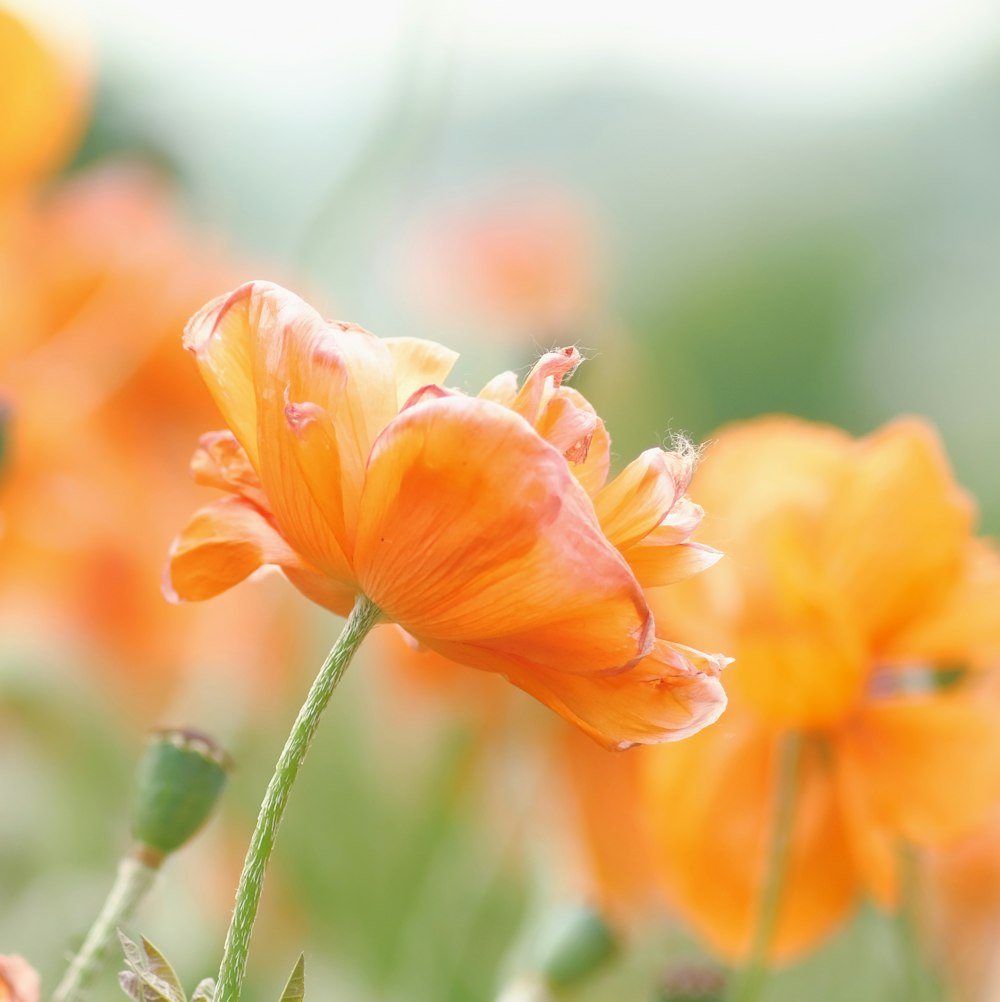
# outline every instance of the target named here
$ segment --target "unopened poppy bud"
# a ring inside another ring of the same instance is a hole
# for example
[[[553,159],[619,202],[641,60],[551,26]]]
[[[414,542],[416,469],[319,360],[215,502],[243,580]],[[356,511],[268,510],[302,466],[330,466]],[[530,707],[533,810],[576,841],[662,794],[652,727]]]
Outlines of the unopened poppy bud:
[[[561,917],[542,956],[541,971],[547,983],[557,989],[575,985],[583,981],[610,960],[616,952],[617,944],[612,931],[599,913],[590,906],[572,908]]]
[[[150,856],[157,862],[187,842],[209,817],[225,784],[230,763],[227,754],[207,736],[197,731],[181,729],[166,729],[151,733],[146,750],[138,766],[132,833],[143,855]]]

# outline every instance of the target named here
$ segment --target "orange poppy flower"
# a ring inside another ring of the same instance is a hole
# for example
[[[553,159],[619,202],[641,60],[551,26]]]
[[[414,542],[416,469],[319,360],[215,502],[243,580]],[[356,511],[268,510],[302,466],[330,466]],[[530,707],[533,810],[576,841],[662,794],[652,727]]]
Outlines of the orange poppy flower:
[[[206,599],[227,589],[263,565],[276,565],[307,596],[343,616],[361,592],[423,645],[461,664],[499,673],[605,743],[616,747],[680,737],[715,719],[724,704],[717,661],[657,637],[642,586],[663,583],[718,555],[686,541],[692,512],[684,498],[691,458],[652,449],[607,485],[608,439],[600,420],[580,395],[562,386],[562,379],[580,360],[574,348],[544,356],[520,390],[510,373],[495,379],[476,399],[442,388],[456,355],[435,343],[406,338],[382,340],[351,324],[329,324],[299,298],[270,283],[250,283],[210,303],[189,322],[184,338],[231,430],[204,436],[193,465],[196,478],[230,495],[196,514],[171,549],[168,590],[179,599]]]
[[[694,644],[709,638],[734,652],[739,668],[726,676],[731,708],[721,724],[675,749],[647,753],[642,760],[642,808],[655,839],[657,868],[676,907],[715,948],[730,956],[742,956],[750,943],[773,832],[778,744],[791,731],[801,735],[787,871],[772,949],[774,958],[788,958],[833,929],[864,893],[891,908],[898,896],[897,852],[901,841],[923,846],[945,845],[978,825],[1000,801],[1000,737],[994,706],[966,684],[938,685],[937,670],[971,667],[1000,660],[1000,561],[992,549],[972,536],[972,506],[953,479],[933,431],[917,420],[900,420],[859,442],[833,429],[782,418],[752,422],[723,431],[701,467],[695,494],[713,512],[705,534],[732,554],[718,571],[672,589],[670,604],[653,606],[663,624],[683,625]]]

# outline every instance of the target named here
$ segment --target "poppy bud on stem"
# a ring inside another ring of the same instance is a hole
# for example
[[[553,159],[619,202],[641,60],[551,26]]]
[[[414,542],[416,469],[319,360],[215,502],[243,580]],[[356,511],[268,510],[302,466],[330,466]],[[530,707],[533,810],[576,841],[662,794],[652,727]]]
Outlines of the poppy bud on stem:
[[[165,729],[152,733],[137,770],[132,826],[133,844],[129,851],[119,862],[115,881],[99,914],[53,995],[52,1002],[79,1002],[100,970],[104,956],[120,925],[128,919],[150,888],[164,859],[190,839],[208,818],[224,785],[229,764],[227,756],[207,736],[191,730]]]

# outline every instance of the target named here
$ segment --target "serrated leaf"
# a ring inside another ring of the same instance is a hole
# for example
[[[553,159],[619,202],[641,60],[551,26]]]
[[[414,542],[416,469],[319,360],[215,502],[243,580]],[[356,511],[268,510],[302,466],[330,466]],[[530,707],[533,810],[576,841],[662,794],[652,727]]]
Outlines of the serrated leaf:
[[[297,962],[280,997],[279,1002],[303,1002],[305,989],[304,982],[304,954],[300,954]]]
[[[191,1002],[213,1002],[215,993],[216,984],[214,978],[209,977],[204,979],[196,986]]]
[[[128,996],[135,1002],[141,1002],[139,995],[140,987],[138,977],[133,971],[123,971],[118,973],[118,982],[124,993]]]

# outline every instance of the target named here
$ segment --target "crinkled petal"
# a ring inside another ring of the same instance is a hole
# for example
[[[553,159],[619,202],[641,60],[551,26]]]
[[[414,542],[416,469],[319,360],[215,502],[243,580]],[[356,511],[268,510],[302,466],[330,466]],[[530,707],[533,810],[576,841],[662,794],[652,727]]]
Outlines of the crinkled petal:
[[[538,434],[560,452],[572,465],[584,462],[588,455],[591,442],[599,420],[593,412],[577,407],[568,397],[560,395],[552,398],[544,410],[536,424]]]
[[[302,561],[259,510],[241,498],[228,497],[196,512],[171,547],[164,583],[164,591],[171,600],[204,600],[215,596],[242,581],[260,567],[268,564],[297,565]]]
[[[191,462],[191,470],[195,481],[200,484],[243,496],[265,510],[268,506],[259,478],[242,446],[230,431],[218,431],[203,434]]]
[[[678,744],[643,751],[640,762],[644,812],[656,850],[656,870],[676,911],[718,952],[733,959],[747,956],[757,918],[774,824],[779,736],[756,726],[752,718],[729,711],[719,723]],[[857,880],[825,759],[819,749],[807,743],[800,753],[788,868],[771,952],[772,960],[785,961],[809,948],[843,921],[857,897]]]
[[[501,405],[450,395],[407,408],[386,430],[372,451],[357,534],[355,566],[362,589],[390,618],[429,646],[461,642],[461,656],[442,651],[453,659],[493,670],[528,663],[583,673],[618,670],[646,654],[651,643],[651,621],[641,590],[624,561],[602,535],[589,500],[572,477],[562,456],[539,438],[521,418]]]
[[[416,390],[428,384],[443,384],[451,371],[459,354],[432,341],[409,337],[383,338],[383,343],[389,350],[394,362],[397,393],[396,410],[400,410]]]
[[[621,750],[640,744],[654,744],[686,738],[717,720],[726,707],[726,695],[718,676],[720,668],[728,661],[657,640],[653,652],[629,670],[612,675],[592,676],[527,667],[505,672],[508,680],[530,694],[611,750]]]
[[[595,414],[596,423],[591,433],[586,455],[583,459],[571,463],[571,472],[591,498],[605,485],[610,467],[610,438],[603,420]],[[561,386],[558,391],[558,398],[565,399],[572,403],[578,410],[594,413],[594,409],[582,394],[571,387]]]
[[[823,525],[821,554],[830,576],[853,604],[855,617],[863,627],[879,657],[893,635],[935,608],[958,582],[973,513],[968,498],[955,484],[935,433],[925,424],[915,420],[901,420],[889,425],[861,443],[851,474],[832,495],[829,514]]]
[[[582,357],[576,347],[570,346],[562,349],[545,353],[533,367],[513,402],[510,406],[531,424],[535,424],[539,418],[545,405],[560,386],[563,379],[570,375],[582,361]]]
[[[660,524],[674,505],[684,493],[690,480],[692,464],[682,456],[659,449],[650,449],[645,451],[594,497],[594,504],[602,528],[607,536],[620,550],[624,550],[638,542]]]

